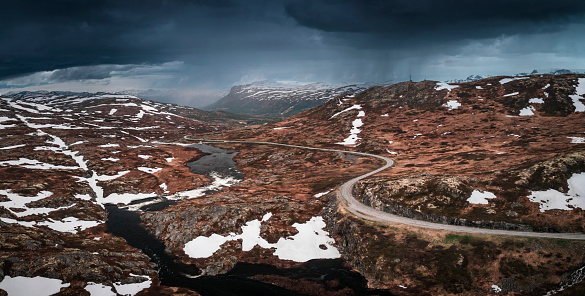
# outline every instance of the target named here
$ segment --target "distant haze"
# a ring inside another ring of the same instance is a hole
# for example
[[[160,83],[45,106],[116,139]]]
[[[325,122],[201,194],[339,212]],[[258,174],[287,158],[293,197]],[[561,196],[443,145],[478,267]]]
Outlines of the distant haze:
[[[534,69],[585,68],[585,0],[502,0],[478,1],[455,0],[449,1],[416,0],[374,1],[350,0],[200,0],[196,1],[174,0],[52,0],[5,0],[0,11],[0,93],[18,90],[125,91],[150,91],[142,93],[182,104],[201,106],[221,97],[234,85],[269,79],[305,82],[321,82],[333,84],[390,81],[434,79],[439,80],[461,79],[473,74],[492,75],[530,72]]]

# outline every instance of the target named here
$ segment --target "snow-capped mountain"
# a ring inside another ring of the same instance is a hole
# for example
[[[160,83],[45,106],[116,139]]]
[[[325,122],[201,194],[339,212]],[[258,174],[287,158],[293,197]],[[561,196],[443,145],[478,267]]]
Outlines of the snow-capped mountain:
[[[320,105],[329,100],[341,94],[356,94],[372,86],[374,84],[355,84],[340,86],[336,86],[319,83],[301,84],[303,83],[286,82],[262,81],[249,84],[235,86],[231,88],[230,93],[218,101],[206,107],[207,110],[222,110],[241,114],[258,115],[291,116],[301,111]]]

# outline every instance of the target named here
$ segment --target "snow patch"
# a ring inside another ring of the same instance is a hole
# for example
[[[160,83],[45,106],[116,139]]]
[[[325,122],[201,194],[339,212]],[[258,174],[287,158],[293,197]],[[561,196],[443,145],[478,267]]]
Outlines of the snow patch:
[[[104,222],[99,221],[95,221],[81,220],[75,217],[67,217],[60,220],[47,219],[50,221],[37,222],[37,226],[46,226],[56,231],[63,232],[77,233],[78,231],[82,231],[88,228],[94,227]]]
[[[125,295],[129,295],[133,296],[137,294],[139,292],[150,287],[152,284],[152,279],[148,276],[140,276],[140,277],[148,279],[144,281],[137,283],[122,284],[119,282],[117,282],[113,284],[118,294]],[[137,275],[131,274],[129,275],[133,276]]]
[[[529,103],[536,104],[543,104],[544,102],[544,100],[540,98],[531,98],[529,101]]]
[[[519,94],[519,92],[515,92],[508,94],[502,96],[504,97],[515,96]]]
[[[328,190],[330,191],[327,191],[315,194],[314,197],[319,198],[328,194],[333,190]]]
[[[435,90],[439,90],[446,89],[449,91],[450,91],[455,88],[459,87],[459,85],[451,85],[447,83],[441,82],[440,82],[435,86]]]
[[[517,80],[527,79],[530,77],[517,77],[513,78],[505,78],[500,80],[499,83],[502,84],[502,85],[512,81]]]
[[[572,140],[571,141],[570,143],[575,143],[580,144],[585,143],[585,138],[583,137],[566,137]]]
[[[447,109],[452,110],[456,109],[461,106],[461,102],[460,104],[457,100],[450,100],[446,102],[448,103],[443,104],[443,106],[449,108]]]
[[[133,201],[143,199],[150,198],[156,196],[156,193],[113,193],[105,197],[98,198],[97,201],[100,204],[123,204],[127,205]],[[103,195],[103,190],[102,193]]]
[[[222,176],[215,172],[211,172],[209,176],[213,179],[212,183],[206,186],[176,193],[166,198],[173,199],[184,199],[184,198],[188,199],[197,198],[205,195],[209,191],[213,191],[218,190],[224,187],[228,187],[237,183],[241,181],[230,176]]]
[[[185,244],[184,250],[186,254],[192,258],[206,258],[211,256],[220,249],[224,242],[242,239],[242,251],[249,251],[257,245],[263,248],[275,248],[274,255],[283,260],[291,260],[297,262],[304,262],[314,259],[328,259],[339,258],[340,254],[337,249],[333,246],[334,241],[327,232],[322,229],[326,226],[321,216],[315,217],[302,224],[296,223],[292,225],[298,232],[296,235],[285,238],[280,238],[277,243],[273,244],[269,243],[260,236],[260,231],[261,223],[267,221],[272,215],[270,212],[263,216],[262,222],[256,219],[248,222],[241,227],[242,233],[238,235],[234,233],[224,236],[213,234],[208,237],[200,236]]]
[[[386,149],[387,152],[392,155],[398,155],[398,153],[399,152],[391,151],[388,149]]]
[[[493,199],[497,197],[492,193],[487,191],[477,190],[477,189],[472,192],[471,198],[470,196],[467,200],[467,201],[472,204],[488,204],[488,199]]]
[[[530,116],[534,115],[534,112],[532,111],[535,111],[534,107],[530,106],[529,106],[520,110],[519,116]]]
[[[335,143],[337,144],[349,146],[355,146],[357,142],[357,140],[362,139],[358,137],[358,134],[362,131],[358,128],[364,125],[363,124],[362,120],[358,118],[359,119],[355,119],[352,123],[353,127],[350,131],[350,135],[342,142]]]
[[[98,147],[107,148],[114,147],[118,147],[121,145],[113,143],[108,143],[110,144],[99,145]]]
[[[43,170],[51,169],[55,169],[72,170],[79,169],[79,167],[65,166],[55,165],[25,158],[20,158],[17,160],[0,161],[0,166],[18,166],[26,168],[35,169],[45,169]]]
[[[577,83],[576,90],[576,94],[574,95],[570,95],[571,99],[573,100],[573,104],[575,107],[575,112],[585,112],[585,104],[580,100],[584,98],[581,96],[585,94],[585,78],[579,78]]]
[[[20,148],[26,146],[26,144],[22,144],[18,145],[8,146],[0,148],[0,150],[7,150],[11,149]]]
[[[91,296],[114,296],[117,294],[112,291],[112,287],[101,284],[100,283],[88,282],[86,288],[85,286],[85,290],[89,292]]]
[[[116,162],[120,160],[119,158],[115,158],[109,157],[107,158],[102,158],[101,160],[105,161],[109,161]]]
[[[28,277],[16,276],[18,277],[5,276],[3,281],[0,284],[0,289],[6,291],[8,295],[29,295],[42,296],[47,295],[47,296],[55,294],[59,292],[61,288],[69,287],[70,283],[63,283],[61,280],[37,276],[38,277]]]
[[[502,290],[499,286],[494,284],[494,285],[491,286],[492,290],[492,292],[497,293],[501,293],[502,291]]]
[[[341,111],[336,113],[332,116],[329,118],[331,119],[342,113],[352,110],[356,109],[357,110],[362,109],[361,105],[354,105]]]
[[[573,174],[567,181],[569,190],[566,194],[553,189],[549,189],[545,191],[533,191],[528,197],[530,201],[539,203],[540,212],[553,209],[570,210],[577,208],[585,209],[585,172],[583,173]]]

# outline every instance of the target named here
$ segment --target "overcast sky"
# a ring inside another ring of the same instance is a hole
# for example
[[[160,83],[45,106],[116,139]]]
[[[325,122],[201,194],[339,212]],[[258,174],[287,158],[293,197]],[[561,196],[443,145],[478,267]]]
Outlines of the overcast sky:
[[[0,8],[0,93],[20,89],[36,89],[90,91],[115,91],[127,89],[161,89],[184,90],[209,95],[220,93],[233,85],[262,80],[282,80],[331,83],[392,81],[429,79],[441,80],[464,78],[471,74],[496,75],[555,68],[585,69],[585,1],[581,0],[444,0],[191,0],[1,0]],[[202,103],[192,100],[184,103],[198,106]]]

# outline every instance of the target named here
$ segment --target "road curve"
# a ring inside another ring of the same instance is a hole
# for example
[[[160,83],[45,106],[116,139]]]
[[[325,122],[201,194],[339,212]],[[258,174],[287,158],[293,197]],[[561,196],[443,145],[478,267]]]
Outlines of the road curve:
[[[531,237],[560,239],[579,240],[585,240],[585,234],[581,233],[552,233],[503,230],[471,227],[445,224],[436,223],[408,218],[392,214],[372,208],[360,202],[353,197],[352,192],[352,188],[354,184],[361,180],[371,176],[393,166],[394,162],[392,159],[378,155],[360,152],[356,152],[343,150],[311,147],[296,145],[260,141],[226,140],[194,139],[185,136],[186,139],[208,143],[236,143],[269,145],[332,152],[339,152],[369,157],[373,157],[384,161],[386,163],[379,168],[366,174],[354,178],[341,185],[338,195],[342,198],[344,207],[350,212],[360,218],[380,223],[396,223],[425,228],[475,234],[502,235],[510,236]]]

